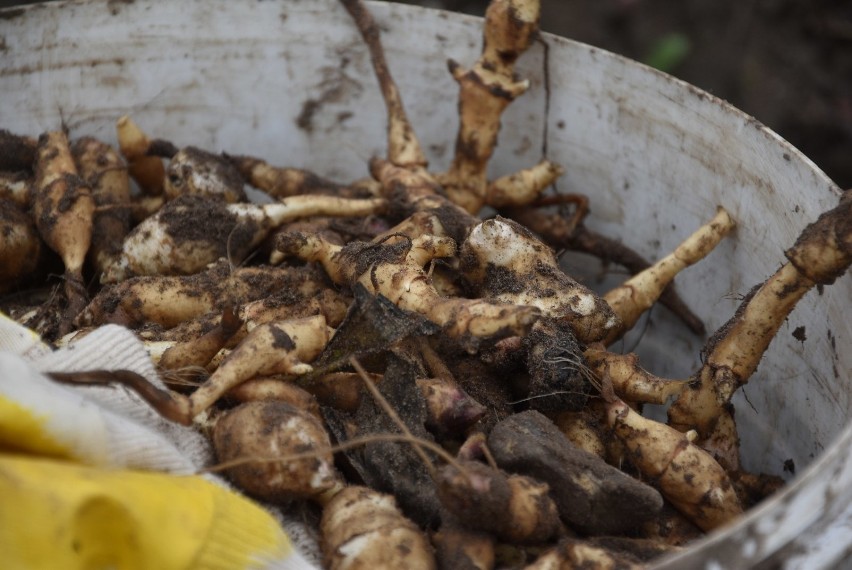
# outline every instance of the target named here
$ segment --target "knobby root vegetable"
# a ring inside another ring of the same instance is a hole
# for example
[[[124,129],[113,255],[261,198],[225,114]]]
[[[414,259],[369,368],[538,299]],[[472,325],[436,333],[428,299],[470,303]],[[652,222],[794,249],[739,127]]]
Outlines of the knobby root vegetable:
[[[346,186],[325,179],[310,171],[297,168],[276,167],[258,158],[246,156],[233,156],[225,154],[225,158],[233,164],[246,182],[274,198],[284,198],[290,196],[301,195],[322,194],[350,198],[365,198],[379,195],[379,189],[374,181],[365,181]]]
[[[362,0],[340,0],[353,19],[369,50],[372,64],[384,99],[387,111],[387,120],[388,160],[396,166],[415,169],[424,167],[427,163],[419,142],[407,117],[399,90],[392,78],[386,62],[380,39],[379,29],[371,14],[366,8]]]
[[[460,253],[462,272],[480,296],[497,302],[534,306],[550,317],[567,323],[582,344],[601,340],[619,327],[619,320],[607,303],[586,287],[576,282],[560,269],[554,252],[523,227],[513,221],[498,217],[480,223],[473,228],[462,246]]]
[[[498,0],[490,3],[486,13],[482,52],[474,66],[467,70],[453,60],[449,60],[449,70],[459,85],[459,127],[454,158],[449,170],[438,178],[451,200],[472,214],[476,214],[487,202],[496,205],[510,201],[514,203],[531,201],[561,173],[561,168],[546,161],[529,173],[501,180],[489,188],[486,176],[487,165],[497,143],[501,114],[510,103],[529,88],[529,80],[519,81],[515,76],[514,65],[520,55],[526,50],[537,35],[541,4],[536,0]],[[529,181],[535,185],[535,190],[518,192],[518,186]],[[493,190],[496,199],[489,200],[488,190]]]
[[[280,502],[300,498],[316,498],[343,485],[342,476],[335,470],[329,437],[320,420],[308,412],[281,401],[267,400],[244,403],[218,417],[213,430],[212,440],[220,466],[235,462],[240,463],[224,470],[229,479],[242,490],[261,500]],[[289,455],[302,454],[316,450],[314,457],[291,459]]]
[[[149,151],[152,141],[130,117],[122,116],[117,121],[116,125],[118,142],[121,153],[127,159],[129,175],[136,181],[143,193],[152,196],[162,195],[165,179],[165,169],[162,159],[158,156],[149,156]]]
[[[188,398],[186,408],[181,410],[185,414],[183,423],[188,423],[197,415],[208,408],[225,393],[244,381],[260,375],[281,374],[300,375],[312,371],[310,364],[325,347],[334,331],[327,326],[323,316],[318,316],[266,324],[253,329],[219,366],[214,374]]]
[[[466,461],[461,463],[465,471],[449,465],[443,467],[438,473],[438,494],[443,506],[459,521],[468,528],[493,533],[498,539],[515,543],[538,543],[545,542],[557,533],[561,526],[556,506],[550,497],[548,485],[524,476],[507,474],[481,463]]]
[[[341,491],[325,505],[320,526],[322,538],[321,543],[324,566],[330,570],[365,570],[383,568],[403,568],[415,570],[434,570],[436,566],[432,548],[423,532],[400,512],[392,496],[380,493],[366,487],[352,486]]]
[[[534,166],[496,179],[489,183],[486,193],[486,204],[495,208],[503,208],[512,206],[525,205],[535,201],[544,190],[552,185],[564,172],[563,167],[546,160]]]
[[[243,286],[243,290],[226,290],[215,294],[219,287],[213,286],[197,293],[202,302],[197,305],[189,304],[190,309],[204,309],[210,303],[211,311],[190,318],[171,328],[160,328],[171,324],[157,322],[161,316],[156,314],[152,321],[161,326],[148,326],[136,332],[146,341],[179,344],[193,342],[222,324],[222,308],[227,309],[228,302],[245,304],[240,307],[236,315],[243,324],[231,336],[222,348],[232,349],[252,328],[272,322],[323,315],[330,326],[335,327],[342,321],[349,306],[344,296],[332,289],[324,288],[325,284],[312,281],[318,275],[304,267],[266,268],[272,271],[262,271],[258,266],[234,270],[240,277],[236,286]],[[115,315],[106,318],[115,322],[128,324],[137,312],[129,301],[131,314],[119,304]],[[197,278],[205,274],[175,278],[162,278],[186,280],[193,284],[210,284],[205,280]],[[190,291],[180,291],[178,295],[194,293]],[[223,279],[229,281],[227,274]],[[272,279],[271,286],[267,280]]]
[[[235,166],[224,157],[191,146],[179,150],[170,159],[165,176],[164,195],[167,200],[172,200],[184,194],[195,194],[220,199],[227,203],[247,202],[247,198],[243,185],[243,178]]]
[[[145,220],[130,233],[124,242],[119,259],[101,277],[102,284],[116,282],[135,275],[186,275],[198,272],[222,256],[239,263],[276,227],[295,218],[317,215],[361,216],[383,210],[385,203],[382,199],[350,200],[326,196],[294,196],[277,203],[259,205],[247,203],[228,204],[207,199],[202,196],[187,194],[165,204],[157,214]]]
[[[619,354],[608,351],[599,343],[590,346],[583,352],[589,367],[597,377],[602,378],[607,377],[619,398],[632,403],[646,403],[663,405],[671,398],[678,396],[687,386],[688,380],[669,380],[654,375],[641,368],[638,363],[638,357],[634,354]]]
[[[240,329],[243,323],[235,313],[231,307],[227,307],[224,312],[218,325],[206,333],[198,337],[179,343],[165,351],[160,357],[157,363],[160,369],[171,370],[194,366],[205,367],[210,361]]]
[[[720,207],[713,219],[687,238],[671,253],[650,267],[604,295],[604,299],[620,319],[620,327],[611,328],[603,342],[609,346],[635,325],[641,315],[653,305],[679,272],[705,258],[735,226],[734,222],[726,211]]]
[[[274,501],[307,498],[326,506],[323,521],[325,556],[330,567],[435,567],[428,541],[412,522],[432,531],[444,565],[517,566],[575,531],[585,539],[565,541],[531,567],[630,567],[666,550],[642,541],[593,536],[612,533],[651,536],[679,544],[701,533],[681,512],[707,530],[725,523],[774,488],[775,480],[724,469],[692,442],[695,435],[729,467],[736,468],[736,438],[729,394],[745,382],[792,304],[813,284],[829,283],[849,265],[849,207],[787,252],[790,262],[707,344],[708,361],[692,381],[666,381],[642,370],[635,357],[605,351],[659,298],[698,332],[703,328],[670,287],[676,273],[709,253],[734,224],[724,211],[653,267],[628,248],[585,227],[586,197],[540,195],[563,171],[548,161],[489,182],[486,175],[505,107],[528,86],[514,76],[513,64],[535,37],[539,10],[536,0],[495,0],[488,11],[482,55],[470,71],[449,64],[459,87],[460,125],[453,162],[447,173],[431,173],[382,53],[378,27],[360,0],[343,0],[367,44],[387,110],[387,154],[369,161],[371,181],[340,185],[298,168],[277,168],[255,157],[220,155],[149,138],[126,116],[118,122],[120,146],[143,193],[130,199],[123,163],[104,145],[83,139],[72,148],[78,171],[93,189],[95,237],[102,212],[127,212],[135,223],[150,215],[106,264],[94,237],[88,255],[96,271],[122,283],[103,287],[76,324],[117,322],[133,328],[148,344],[174,391],[161,389],[128,371],[91,371],[54,376],[69,382],[130,386],[168,418],[188,425],[211,407],[220,466],[252,496]],[[27,205],[45,179],[34,142],[0,131],[1,194]],[[624,265],[637,276],[600,298],[562,272],[553,251],[560,248],[584,251]],[[346,489],[331,464],[334,452],[346,451],[347,469],[362,483],[392,493],[409,519],[401,517],[392,498],[361,488]],[[679,396],[670,416],[681,432],[644,419],[627,404],[664,403]],[[246,182],[283,201],[266,207],[243,203]],[[293,255],[311,263],[284,267],[239,267],[271,254],[276,264]],[[514,217],[480,221],[479,210],[486,204]],[[456,460],[433,440],[459,450]],[[495,544],[493,535],[524,546]],[[191,275],[134,277],[152,272]],[[340,444],[333,448],[322,422]],[[34,166],[40,176],[27,191]],[[779,305],[783,314],[765,317]]]
[[[77,170],[91,191],[95,206],[93,218],[91,245],[87,256],[99,274],[115,261],[121,250],[121,244],[131,229],[131,194],[127,166],[117,152],[110,146],[92,137],[85,137],[75,141],[70,148]]]
[[[562,194],[539,199],[531,206],[501,208],[500,214],[517,222],[539,236],[553,248],[583,252],[598,257],[605,265],[613,262],[623,266],[635,275],[649,267],[650,263],[625,244],[597,233],[586,227],[583,221],[588,214],[588,198],[575,194]],[[698,335],[704,335],[705,329],[703,322],[685,303],[677,292],[672,282],[664,290],[660,297],[660,302],[682,320],[691,331]],[[562,210],[568,204],[575,204],[574,211],[570,215]],[[542,210],[548,206],[559,206],[558,212],[551,212]]]
[[[458,243],[463,241],[471,227],[477,224],[480,220],[449,200],[441,187],[431,174],[422,167],[406,168],[395,165],[390,161],[376,157],[370,160],[370,174],[381,183],[382,194],[389,202],[388,212],[395,220],[401,220],[418,212],[430,214],[438,220],[445,235],[454,239]]]
[[[391,203],[391,209],[398,212],[398,218],[403,218],[417,211],[432,210],[437,213],[446,227],[449,235],[458,241],[463,239],[466,228],[477,220],[466,209],[447,197],[437,180],[425,168],[427,163],[418,140],[404,110],[398,89],[389,72],[384,56],[377,25],[361,0],[341,0],[351,15],[368,48],[373,66],[386,107],[388,119],[388,142],[387,161],[376,157],[370,161],[370,173],[381,183],[382,193]],[[511,43],[512,28],[506,28],[511,22],[529,20],[533,23],[530,33],[537,27],[538,1],[531,0],[525,3],[519,1],[518,6],[525,9],[516,13],[510,9],[503,11],[503,30],[495,29],[495,33],[502,37],[491,46],[499,46],[502,40]],[[542,173],[555,173],[555,168],[539,168],[533,175],[516,179],[514,183],[528,179],[540,180]],[[499,14],[495,14],[495,19],[501,19]],[[508,59],[513,56],[507,52]]]
[[[87,294],[82,275],[83,265],[91,242],[92,232],[92,223],[95,207],[91,192],[78,175],[65,133],[58,130],[41,135],[36,152],[36,166],[33,205],[33,214],[40,234],[49,247],[59,254],[65,266],[65,289],[67,304],[64,320],[60,328],[60,337],[71,330],[73,320],[86,305]]]
[[[36,228],[30,216],[17,204],[10,200],[0,198],[0,294],[11,290],[32,273],[37,267],[41,250],[41,241]]]
[[[80,316],[79,321],[82,326],[97,325],[112,322],[132,328],[152,322],[170,328],[211,312],[220,313],[227,305],[235,306],[270,297],[279,292],[282,303],[286,299],[297,305],[321,294],[327,286],[321,273],[310,268],[280,268],[267,266],[231,268],[226,262],[219,262],[202,273],[186,276],[146,276],[136,277],[102,289]],[[256,314],[241,315],[243,320],[256,319]]]
[[[632,463],[650,480],[656,482],[665,497],[701,529],[710,531],[729,523],[742,514],[742,508],[731,481],[722,467],[711,455],[690,441],[688,435],[664,424],[645,418],[618,399],[608,403],[607,421],[627,449]]]
[[[424,235],[412,240],[403,237],[392,243],[353,243],[343,247],[329,243],[320,237],[295,233],[280,236],[277,245],[279,251],[311,261],[320,261],[333,281],[351,286],[360,282],[371,294],[381,294],[402,309],[420,314],[440,326],[453,338],[466,338],[473,342],[478,338],[523,335],[539,315],[535,308],[521,305],[494,303],[478,299],[445,298],[439,295],[423,268],[432,259],[451,256],[456,252],[453,239]]]
[[[327,326],[323,317],[319,316],[268,324],[253,329],[245,339],[218,364],[215,372],[197,389],[189,396],[158,388],[137,374],[132,373],[113,375],[92,376],[87,383],[100,384],[116,383],[125,385],[135,391],[165,418],[189,426],[195,417],[206,410],[231,389],[254,377],[276,374],[299,375],[312,371],[310,364],[325,347],[333,331]],[[82,379],[77,383],[86,383]]]
[[[761,285],[748,294],[732,318],[713,335],[704,350],[704,364],[669,410],[669,423],[681,431],[695,429],[698,433],[700,445],[709,451],[731,472],[739,469],[739,442],[730,401],[735,391],[749,380],[773,338],[799,300],[813,287],[832,283],[847,271],[852,261],[852,195],[847,193],[836,207],[820,215],[816,221],[805,228],[793,246],[785,252],[788,261]]]

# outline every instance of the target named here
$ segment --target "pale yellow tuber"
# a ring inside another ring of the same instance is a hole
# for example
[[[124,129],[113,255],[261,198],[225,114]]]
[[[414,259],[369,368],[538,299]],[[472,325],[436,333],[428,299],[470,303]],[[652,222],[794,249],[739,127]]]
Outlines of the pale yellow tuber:
[[[330,570],[373,570],[381,568],[394,568],[416,570],[432,570],[436,568],[433,551],[425,534],[400,512],[392,496],[380,493],[366,487],[352,486],[341,491],[325,506],[320,526],[322,537],[321,543],[324,565]]]
[[[627,449],[630,460],[649,480],[657,484],[663,496],[700,528],[709,531],[731,522],[742,514],[742,508],[732,483],[725,471],[707,452],[691,442],[688,436],[668,426],[643,417],[619,399],[608,404],[607,421]]]
[[[619,327],[619,320],[607,304],[591,290],[575,281],[560,269],[554,252],[522,226],[504,218],[498,217],[480,223],[473,228],[460,251],[462,273],[481,297],[498,302],[534,306],[545,315],[568,324],[581,343],[597,342]]]
[[[64,324],[60,328],[60,336],[71,330],[71,322],[84,307],[88,296],[83,280],[83,266],[92,239],[92,223],[95,207],[90,189],[78,175],[70,150],[68,140],[63,131],[53,131],[40,136],[36,154],[34,194],[32,202],[35,221],[40,234],[49,247],[59,254],[65,266],[65,290],[67,301]]]
[[[718,208],[716,216],[685,240],[671,253],[647,269],[639,273],[618,287],[605,294],[604,299],[620,319],[622,326],[608,330],[607,338],[602,341],[609,346],[635,325],[642,313],[648,310],[659,298],[680,271],[706,257],[734,227],[734,222],[724,208]]]

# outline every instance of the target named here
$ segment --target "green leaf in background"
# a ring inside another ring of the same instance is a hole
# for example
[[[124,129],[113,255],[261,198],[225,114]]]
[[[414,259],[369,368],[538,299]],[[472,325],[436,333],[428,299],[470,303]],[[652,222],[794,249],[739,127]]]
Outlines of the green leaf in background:
[[[684,34],[678,32],[674,32],[663,36],[654,42],[648,54],[644,59],[644,63],[659,70],[670,74],[688,55],[691,49],[691,43],[689,38]]]

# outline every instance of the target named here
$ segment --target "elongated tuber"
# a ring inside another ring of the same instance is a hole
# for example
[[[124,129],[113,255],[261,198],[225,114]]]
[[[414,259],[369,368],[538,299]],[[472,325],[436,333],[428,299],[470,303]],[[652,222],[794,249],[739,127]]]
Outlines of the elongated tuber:
[[[732,521],[743,512],[734,488],[724,469],[714,460],[712,456],[690,441],[687,435],[665,425],[643,417],[618,399],[608,405],[607,417],[609,424],[629,451],[630,459],[642,473],[657,484],[665,497],[699,527],[708,532]]]
[[[267,324],[255,328],[219,366],[213,375],[189,397],[186,413],[187,421],[209,407],[226,392],[244,381],[259,375],[280,374],[304,374],[311,370],[310,364],[325,347],[332,333],[326,323],[324,317],[319,316]]]
[[[77,168],[81,177],[91,190],[95,206],[93,217],[91,245],[87,255],[98,273],[102,272],[115,261],[121,251],[121,244],[131,228],[131,197],[130,182],[126,165],[117,152],[110,146],[92,137],[85,137],[75,141],[70,148]]]
[[[595,344],[586,348],[583,354],[589,367],[597,377],[602,378],[606,376],[611,383],[616,395],[626,401],[636,403],[665,404],[671,398],[678,396],[687,386],[688,380],[669,380],[651,374],[639,366],[638,357],[634,354],[619,354],[607,351],[602,344]]]
[[[158,156],[148,155],[151,144],[151,140],[145,132],[128,116],[122,116],[117,120],[116,125],[118,143],[122,154],[127,160],[129,173],[139,186],[143,193],[153,196],[162,195],[165,179],[165,169],[162,159]]]
[[[459,85],[459,128],[454,159],[447,173],[439,177],[451,200],[472,214],[476,214],[488,200],[487,166],[497,142],[501,114],[510,103],[529,88],[529,80],[518,81],[513,68],[519,56],[530,46],[538,31],[540,4],[537,0],[497,0],[490,3],[486,13],[482,54],[469,71],[453,60],[449,61],[450,72]],[[510,195],[502,189],[506,182],[501,182],[496,193],[499,197],[496,203],[504,203]]]
[[[280,251],[312,261],[320,261],[333,280],[339,283],[361,284],[371,293],[383,295],[401,308],[421,314],[442,327],[453,338],[501,337],[510,334],[523,334],[539,315],[535,308],[521,305],[494,303],[478,299],[445,298],[439,295],[422,268],[432,259],[451,256],[455,251],[455,243],[451,239],[424,235],[414,239],[401,239],[391,243],[355,243],[342,247],[331,244],[319,237],[300,234],[291,234],[280,238],[277,246]]]
[[[244,267],[231,269],[227,262],[219,262],[200,274],[185,276],[145,276],[137,277],[103,288],[79,317],[80,325],[95,325],[112,322],[135,328],[144,323],[156,323],[169,328],[214,311],[220,312],[228,305],[235,306],[270,297],[281,291],[279,302],[288,297],[292,304],[299,304],[319,295],[327,286],[320,272],[310,268]],[[255,314],[243,315],[246,320],[257,318]]]
[[[135,275],[176,275],[196,273],[222,256],[239,263],[263,240],[272,229],[287,221],[300,217],[320,214],[359,216],[381,210],[385,206],[382,199],[349,200],[324,196],[295,196],[278,203],[260,205],[254,204],[227,204],[188,193],[169,202],[154,216],[147,219],[133,230],[123,244],[121,256],[101,277],[103,283],[117,282]]]
[[[39,233],[50,248],[59,254],[65,266],[65,290],[67,301],[65,323],[60,329],[60,334],[70,331],[72,321],[84,307],[88,296],[83,280],[83,265],[92,239],[92,223],[95,207],[91,192],[77,173],[70,150],[68,140],[64,132],[56,131],[41,135],[36,152],[36,169],[33,202],[33,212]]]
[[[192,366],[205,367],[213,358],[238,331],[243,324],[230,306],[226,308],[218,325],[201,336],[179,343],[165,351],[158,360],[158,366],[162,369],[177,369]]]
[[[805,228],[793,246],[785,252],[788,261],[762,284],[749,293],[732,318],[713,335],[704,350],[704,364],[669,410],[670,423],[682,431],[697,430],[700,444],[732,471],[738,470],[739,462],[738,438],[730,401],[735,391],[751,377],[776,333],[800,299],[815,286],[832,283],[847,271],[852,261],[852,195],[847,193],[836,207],[820,215],[816,221]]]
[[[604,299],[618,316],[621,323],[620,327],[610,329],[603,343],[612,344],[628,330],[634,326],[643,312],[649,309],[659,298],[680,271],[706,257],[713,249],[734,227],[734,223],[730,216],[723,208],[719,208],[715,217],[691,235],[671,253],[650,267],[604,295]]]

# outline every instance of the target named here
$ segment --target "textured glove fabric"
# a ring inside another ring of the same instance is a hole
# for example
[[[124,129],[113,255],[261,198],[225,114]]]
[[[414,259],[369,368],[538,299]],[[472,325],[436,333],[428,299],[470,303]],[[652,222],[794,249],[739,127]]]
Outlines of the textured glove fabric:
[[[4,552],[4,568],[113,568],[126,569],[265,568],[314,569],[316,557],[303,529],[288,524],[289,536],[282,526],[282,517],[234,491],[216,475],[196,475],[214,460],[207,438],[192,428],[167,422],[132,392],[120,387],[91,387],[59,385],[43,373],[94,370],[130,370],[163,387],[143,344],[129,330],[113,325],[101,327],[55,351],[47,346],[35,334],[0,314],[0,552]],[[307,558],[298,547],[307,548]]]

